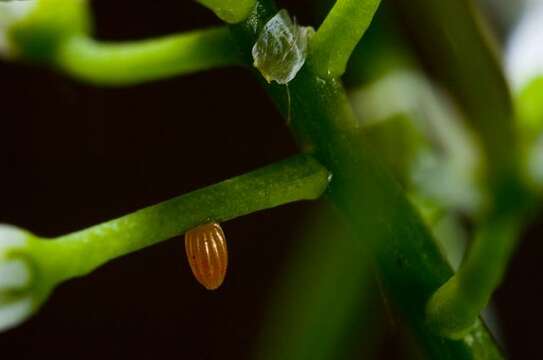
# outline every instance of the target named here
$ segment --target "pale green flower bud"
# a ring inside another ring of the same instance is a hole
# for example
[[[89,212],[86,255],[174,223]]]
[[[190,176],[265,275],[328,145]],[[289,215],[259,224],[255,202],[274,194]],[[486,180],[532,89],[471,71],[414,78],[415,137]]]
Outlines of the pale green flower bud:
[[[29,259],[24,256],[25,251],[28,247],[29,239],[31,235],[20,229],[12,226],[4,225],[0,225],[0,331],[6,330],[19,324],[31,315],[33,311],[32,278],[32,266]]]

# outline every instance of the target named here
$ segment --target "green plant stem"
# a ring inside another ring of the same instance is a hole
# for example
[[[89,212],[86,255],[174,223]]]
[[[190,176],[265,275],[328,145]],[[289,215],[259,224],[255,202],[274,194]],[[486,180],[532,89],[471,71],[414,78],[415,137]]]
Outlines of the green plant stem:
[[[349,59],[354,49],[369,26],[380,3],[380,0],[338,0],[317,31],[312,38],[310,44],[310,57],[314,70],[322,77],[339,77],[344,73]]]
[[[443,359],[501,359],[500,353],[483,324],[479,322],[467,336],[457,341],[441,337],[433,333],[426,324],[425,308],[428,300],[435,290],[452,276],[452,271],[431,234],[392,176],[385,170],[376,156],[366,149],[363,138],[359,136],[359,126],[348,103],[344,89],[336,79],[330,78],[324,79],[308,63],[290,84],[290,124],[302,150],[309,151],[330,170],[333,176],[329,189],[329,197],[340,210],[352,229],[357,241],[363,241],[375,257],[383,283],[393,303],[397,306],[424,347],[429,357]],[[270,0],[259,0],[256,9],[246,22],[231,28],[245,55],[246,63],[252,63],[250,51],[262,26],[277,12]],[[266,84],[263,78],[257,75],[276,102],[285,117],[289,114],[288,102],[284,87]]]
[[[198,0],[198,2],[215,12],[217,16],[227,23],[237,23],[247,18],[254,7],[257,0]]]
[[[430,326],[443,335],[453,338],[461,338],[475,323],[482,309],[487,306],[493,292],[501,281],[507,265],[520,234],[521,222],[517,216],[506,216],[490,220],[482,225],[469,252],[457,273],[446,282],[432,297],[428,304],[428,318],[430,322]]]
[[[277,284],[271,290],[267,317],[255,358],[261,360],[297,360],[304,359],[319,360],[352,358],[352,348],[363,348],[364,358],[373,358],[383,330],[379,305],[379,292],[374,283],[373,275],[370,270],[370,254],[363,242],[353,241],[352,234],[335,208],[327,204],[319,204],[316,210],[311,212],[303,222],[295,242],[289,250],[287,265],[283,268],[284,275],[277,277]]]
[[[35,258],[41,262],[40,266],[56,273],[63,279],[85,275],[102,264],[112,259],[179,235],[200,224],[213,221],[221,222],[261,210],[296,201],[318,198],[327,187],[329,179],[328,171],[310,156],[300,155],[237,177],[212,185],[87,229],[48,241],[38,240],[31,246],[35,252]]]
[[[501,193],[495,195],[492,209],[490,214],[484,217],[473,243],[456,274],[440,287],[431,298],[427,306],[427,315],[430,326],[439,334],[453,338],[458,338],[464,335],[477,320],[479,314],[487,305],[493,293],[499,285],[503,277],[510,259],[513,254],[523,227],[536,212],[539,199],[535,193],[530,192],[513,178],[508,188],[503,188]]]
[[[110,43],[97,41],[83,35],[68,38],[61,44],[54,57],[54,61],[61,70],[83,81],[102,86],[115,86],[132,85],[148,81],[220,67],[240,64],[240,56],[227,28],[212,28],[167,36],[163,38],[123,43]]]

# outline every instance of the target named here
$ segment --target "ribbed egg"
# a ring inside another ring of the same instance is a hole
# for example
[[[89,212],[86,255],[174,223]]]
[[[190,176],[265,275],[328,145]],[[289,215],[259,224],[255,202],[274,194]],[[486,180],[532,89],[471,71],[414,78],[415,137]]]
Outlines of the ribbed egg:
[[[228,259],[226,242],[224,232],[218,223],[209,223],[197,227],[186,232],[185,237],[185,248],[189,264],[193,273],[196,278],[206,289],[211,290],[217,289],[222,283],[225,277],[227,267]]]

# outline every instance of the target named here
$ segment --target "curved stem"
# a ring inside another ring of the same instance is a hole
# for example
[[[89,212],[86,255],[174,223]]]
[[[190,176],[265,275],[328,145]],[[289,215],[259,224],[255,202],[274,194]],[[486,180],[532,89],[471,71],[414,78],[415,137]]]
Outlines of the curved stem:
[[[487,306],[493,292],[500,283],[520,233],[521,223],[517,217],[507,217],[492,220],[483,225],[478,232],[475,240],[459,271],[434,293],[428,304],[427,311],[430,324],[440,334],[453,338],[461,338],[475,324],[482,309]]]
[[[63,71],[83,81],[97,85],[106,86],[117,86],[132,85],[148,81],[220,67],[240,64],[240,57],[235,45],[232,41],[227,28],[213,28],[201,30],[163,37],[163,38],[121,43],[98,42],[83,35],[69,38],[62,44],[55,55],[55,63]]]
[[[413,35],[409,38],[416,42],[415,46],[423,64],[443,83],[463,108],[467,119],[477,131],[486,155],[486,169],[487,181],[493,193],[501,192],[512,174],[517,174],[520,156],[513,107],[509,89],[490,32],[485,30],[486,25],[482,16],[478,13],[473,0],[447,0],[437,1],[415,0],[392,0],[397,12],[405,23],[410,25],[406,27]]]
[[[35,256],[41,262],[40,267],[47,269],[52,269],[64,279],[84,275],[104,263],[112,259],[182,234],[186,231],[205,222],[214,221],[221,222],[258,211],[296,201],[314,199],[319,197],[327,187],[329,179],[328,171],[310,156],[300,155],[237,177],[192,192],[87,229],[57,238],[51,241],[37,240],[33,245]]]
[[[345,71],[347,63],[354,49],[369,26],[380,3],[380,0],[338,0],[317,31],[312,38],[310,44],[310,60],[315,71],[322,77],[340,77]]]

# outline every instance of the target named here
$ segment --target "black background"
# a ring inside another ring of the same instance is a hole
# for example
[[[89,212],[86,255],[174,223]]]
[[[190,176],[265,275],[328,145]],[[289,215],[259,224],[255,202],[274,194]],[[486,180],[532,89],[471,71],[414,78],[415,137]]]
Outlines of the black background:
[[[99,89],[82,85],[46,69],[18,64],[0,63],[0,222],[15,224],[43,236],[55,236],[86,227],[287,157],[297,151],[286,126],[271,102],[249,72],[236,68],[216,70],[123,89]],[[193,279],[184,256],[183,238],[177,238],[111,262],[85,278],[73,280],[59,287],[39,313],[20,327],[0,335],[0,359],[31,359],[49,357],[59,359],[124,358],[249,359],[276,276],[307,214],[315,204],[298,203],[236,219],[224,224],[230,247],[229,273],[222,288],[215,292],[207,292]],[[534,226],[526,234],[503,285],[496,295],[506,347],[512,358],[526,359],[537,353],[543,315],[539,261],[543,255],[541,241],[542,227]],[[219,23],[211,13],[191,1],[165,1],[95,0],[93,4],[97,36],[102,39],[123,40],[150,37]],[[303,14],[310,1],[283,1],[296,14]],[[393,351],[384,351],[383,358],[402,358]]]

